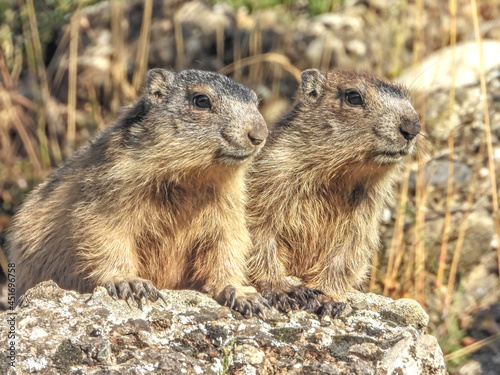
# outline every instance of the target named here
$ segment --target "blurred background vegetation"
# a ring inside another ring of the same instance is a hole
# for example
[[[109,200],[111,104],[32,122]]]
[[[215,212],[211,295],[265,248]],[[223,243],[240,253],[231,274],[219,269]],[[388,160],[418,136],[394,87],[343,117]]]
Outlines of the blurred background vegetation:
[[[365,290],[396,298],[407,297],[417,299],[430,315],[430,333],[437,336],[452,374],[497,374],[499,364],[500,312],[498,196],[498,171],[500,167],[500,6],[499,0],[352,0],[201,0],[185,1],[153,0],[120,1],[80,0],[0,0],[0,247],[12,217],[27,193],[88,138],[117,119],[120,109],[138,97],[146,69],[156,67],[179,69],[192,68],[218,71],[253,88],[262,97],[261,111],[270,125],[289,109],[302,71],[307,68],[364,70],[409,85],[424,128],[417,152],[397,181],[394,201],[385,214],[381,229],[382,244]]]

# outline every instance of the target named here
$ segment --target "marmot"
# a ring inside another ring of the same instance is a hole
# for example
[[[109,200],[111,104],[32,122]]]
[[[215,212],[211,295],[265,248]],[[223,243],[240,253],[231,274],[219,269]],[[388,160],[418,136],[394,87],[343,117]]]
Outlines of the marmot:
[[[410,103],[409,92],[403,87],[387,83],[370,75],[351,72],[334,71],[324,74],[315,69],[302,72],[301,90],[293,109],[273,126],[264,151],[258,156],[251,167],[247,184],[249,199],[247,206],[247,220],[253,244],[250,260],[250,277],[264,297],[274,306],[285,311],[299,307],[325,314],[337,314],[344,304],[331,301],[342,301],[345,293],[359,286],[365,278],[372,255],[379,245],[378,222],[387,199],[391,194],[391,176],[398,171],[404,156],[412,151],[421,128],[418,115]],[[303,286],[291,286],[284,278],[288,276],[295,276],[303,279]]]
[[[14,219],[8,238],[9,258],[16,266],[18,296],[39,282],[52,279],[62,287],[80,292],[91,292],[97,285],[105,286],[111,294],[123,299],[148,297],[154,301],[161,296],[157,289],[193,289],[207,293],[220,303],[248,315],[261,313],[267,302],[257,293],[245,293],[242,289],[247,281],[245,267],[250,241],[244,218],[244,179],[249,162],[264,144],[268,133],[267,126],[257,107],[258,98],[253,91],[217,73],[188,70],[177,73],[161,69],[149,70],[143,95],[121,119],[79,150],[61,167],[32,192]]]

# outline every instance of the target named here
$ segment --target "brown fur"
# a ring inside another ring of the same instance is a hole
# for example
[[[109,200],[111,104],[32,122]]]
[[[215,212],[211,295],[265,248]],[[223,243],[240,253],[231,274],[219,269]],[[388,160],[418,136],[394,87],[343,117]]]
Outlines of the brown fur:
[[[233,286],[238,294],[246,283],[245,262],[250,242],[244,219],[244,178],[248,162],[264,143],[254,146],[248,136],[265,140],[268,130],[256,107],[257,99],[253,92],[223,76],[210,72],[187,71],[176,73],[156,69],[150,71],[144,95],[122,119],[80,150],[57,171],[32,192],[16,217],[9,236],[10,260],[16,264],[18,296],[42,280],[53,279],[63,288],[85,292],[111,281],[119,289],[125,279],[136,293],[134,281],[149,280],[158,288],[176,289],[189,288],[206,292],[223,303],[227,302],[221,294],[227,286]],[[195,93],[203,93],[210,97],[213,106],[210,110],[195,108],[193,102]]]
[[[315,70],[304,71],[301,91],[293,110],[276,124],[269,137],[268,144],[252,166],[248,186],[250,200],[247,205],[248,223],[254,247],[250,259],[250,275],[252,280],[271,302],[281,308],[294,306],[293,302],[283,300],[283,293],[292,299],[301,293],[287,284],[285,277],[293,275],[303,279],[306,289],[318,289],[338,300],[343,300],[345,293],[358,287],[365,279],[372,255],[379,245],[377,229],[381,213],[391,192],[391,178],[403,161],[396,159],[411,151],[415,140],[406,141],[400,129],[415,136],[420,130],[418,117],[411,105],[406,89],[385,83],[369,75],[347,72],[330,72],[325,75]],[[357,90],[363,97],[363,106],[354,106],[347,103],[345,94],[350,90]],[[314,298],[319,294],[308,291],[302,296]]]

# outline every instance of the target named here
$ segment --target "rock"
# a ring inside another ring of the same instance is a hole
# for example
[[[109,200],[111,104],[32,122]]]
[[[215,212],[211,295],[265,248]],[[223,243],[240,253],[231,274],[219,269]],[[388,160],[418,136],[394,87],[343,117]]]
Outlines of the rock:
[[[451,66],[455,66],[455,79],[453,83],[456,87],[463,87],[479,83],[480,62],[478,54],[478,48],[476,42],[464,42],[462,43],[457,43],[455,51],[455,63],[453,60],[451,47],[445,47],[425,58],[415,69],[409,68],[398,77],[398,81],[416,90],[424,92],[430,92],[439,89],[448,89],[452,83]],[[488,40],[483,40],[483,50],[486,72],[500,65],[498,58],[500,51],[500,42]]]
[[[379,311],[382,317],[390,319],[402,325],[412,325],[418,328],[425,328],[430,320],[418,302],[410,299],[402,298],[391,303],[380,310]]]
[[[441,189],[446,189],[448,177],[448,160],[432,160],[426,164],[425,171],[425,178],[426,182],[433,186],[437,187]],[[456,160],[453,165],[453,180],[454,184],[459,184],[470,183],[472,176],[472,172],[469,166]],[[409,184],[409,189],[415,190],[416,186],[416,172],[412,171],[410,175]]]
[[[9,367],[8,352],[0,353],[0,368],[8,369],[7,374],[34,372],[42,374],[62,373],[83,374],[111,373],[218,374],[265,374],[269,373],[294,374],[383,374],[412,373],[447,374],[442,354],[434,338],[425,334],[427,316],[416,302],[405,299],[394,301],[388,298],[371,294],[351,293],[348,299],[351,307],[341,318],[320,320],[302,310],[283,315],[274,311],[265,322],[257,318],[245,319],[239,314],[219,305],[208,296],[192,291],[163,291],[167,303],[148,303],[140,310],[135,304],[111,299],[104,288],[99,288],[91,295],[81,295],[77,292],[62,290],[53,281],[42,283],[28,291],[13,315],[2,314],[0,336],[1,342],[7,342],[8,318],[14,315],[17,322],[16,368]]]
[[[458,371],[458,375],[481,375],[482,373],[481,364],[477,361],[473,360],[469,360],[463,365],[462,365]]]
[[[470,269],[461,281],[461,287],[455,304],[457,309],[461,312],[460,319],[462,327],[469,328],[474,320],[479,320],[480,311],[485,310],[492,306],[500,300],[500,283],[496,274],[490,273],[485,265],[480,264]]]

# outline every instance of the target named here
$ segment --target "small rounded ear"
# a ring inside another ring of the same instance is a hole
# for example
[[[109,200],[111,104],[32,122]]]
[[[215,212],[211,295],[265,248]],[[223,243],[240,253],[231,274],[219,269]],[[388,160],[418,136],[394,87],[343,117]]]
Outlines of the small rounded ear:
[[[301,79],[302,81],[301,86],[301,90],[303,97],[308,99],[314,101],[320,97],[323,91],[323,86],[326,79],[325,75],[317,69],[309,69],[301,72]]]
[[[175,73],[164,69],[150,69],[147,74],[145,93],[153,102],[159,103],[165,100],[168,92],[171,88],[173,83]]]

